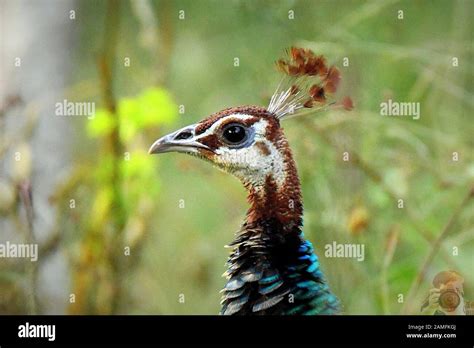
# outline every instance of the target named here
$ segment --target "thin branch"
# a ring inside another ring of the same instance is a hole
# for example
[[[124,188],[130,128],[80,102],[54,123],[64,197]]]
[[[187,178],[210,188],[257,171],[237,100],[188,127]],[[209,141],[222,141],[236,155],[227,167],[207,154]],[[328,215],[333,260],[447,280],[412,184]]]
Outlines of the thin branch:
[[[111,312],[116,313],[121,302],[122,294],[122,278],[121,274],[122,258],[120,252],[122,248],[123,231],[126,223],[126,213],[124,207],[122,187],[122,179],[120,167],[120,160],[123,156],[123,145],[120,139],[120,122],[113,121],[114,126],[106,140],[107,152],[113,155],[110,183],[113,190],[112,207],[113,213],[114,235],[113,244],[110,249],[113,252],[108,256],[112,271],[113,295],[111,301]],[[102,53],[99,58],[99,71],[103,97],[106,108],[112,118],[117,118],[117,106],[113,90],[113,64],[116,54],[120,21],[120,6],[121,2],[117,0],[108,0],[107,4]]]
[[[421,284],[425,278],[429,267],[434,259],[441,246],[442,241],[446,238],[457,220],[458,220],[459,216],[464,209],[468,204],[471,199],[474,198],[474,185],[469,190],[467,195],[463,199],[461,203],[454,211],[448,222],[442,231],[438,236],[434,242],[421,268],[411,286],[404,306],[401,313],[407,313],[410,303],[413,299]]]
[[[35,238],[33,221],[34,219],[33,209],[32,192],[30,182],[23,182],[17,185],[17,189],[21,202],[25,210],[27,224],[25,240],[27,244],[37,245],[36,236]],[[29,285],[27,295],[29,312],[34,315],[39,314],[39,304],[37,290],[38,267],[37,262],[30,261],[27,265],[28,281]]]
[[[158,30],[157,37],[159,37],[158,45],[156,54],[159,58],[155,66],[156,74],[156,84],[159,85],[164,84],[168,75],[169,67],[171,60],[171,55],[174,42],[173,16],[172,12],[173,10],[172,1],[167,0],[160,2],[160,8],[156,15],[158,22]]]
[[[381,271],[380,280],[381,284],[380,288],[381,292],[383,314],[390,314],[389,301],[388,271],[389,268],[392,262],[395,251],[398,244],[400,233],[400,228],[397,224],[391,227],[391,228],[388,234]]]

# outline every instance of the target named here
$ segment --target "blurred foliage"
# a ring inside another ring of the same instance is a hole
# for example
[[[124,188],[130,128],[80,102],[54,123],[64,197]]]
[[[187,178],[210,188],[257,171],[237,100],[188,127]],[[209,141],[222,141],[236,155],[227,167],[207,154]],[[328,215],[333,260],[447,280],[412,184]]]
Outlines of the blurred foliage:
[[[177,107],[173,102],[169,93],[165,90],[161,88],[150,88],[135,98],[124,98],[119,100],[118,104],[117,117],[112,117],[106,109],[101,109],[97,110],[94,121],[87,124],[89,136],[96,137],[109,135],[116,122],[120,123],[120,137],[123,142],[130,142],[138,133],[157,125],[170,124],[175,120],[177,113]]]
[[[118,101],[117,114],[113,115],[105,109],[99,109],[92,121],[88,123],[87,133],[94,138],[108,137],[115,124],[119,124],[121,141],[131,150],[124,153],[124,159],[118,159],[120,163],[120,170],[125,182],[127,194],[126,207],[128,211],[134,209],[143,195],[148,194],[158,194],[159,182],[156,177],[155,166],[155,161],[148,155],[146,146],[141,139],[142,134],[157,127],[173,123],[177,117],[177,106],[168,92],[162,88],[151,87],[134,98],[123,98]],[[100,183],[106,181],[110,174],[112,163],[115,159],[106,156],[101,158],[101,165],[96,168],[95,180]]]
[[[151,197],[159,195],[159,181],[156,176],[155,162],[148,154],[143,139],[143,133],[159,126],[171,123],[176,119],[178,109],[170,94],[164,88],[152,87],[145,90],[138,96],[118,99],[115,113],[103,108],[98,109],[94,117],[89,121],[87,129],[88,135],[102,143],[117,140],[126,151],[122,154],[114,153],[111,148],[105,147],[97,153],[99,164],[83,178],[92,187],[95,194],[89,211],[79,226],[86,226],[85,236],[80,240],[80,250],[74,261],[75,268],[73,293],[76,297],[70,308],[71,313],[96,313],[105,314],[120,311],[123,293],[119,278],[129,267],[130,261],[125,259],[132,259],[136,257],[145,233],[146,223],[153,209]],[[117,206],[123,202],[123,211],[120,213]],[[119,139],[115,139],[113,135],[118,129]],[[115,218],[118,214],[122,214],[119,221]]]

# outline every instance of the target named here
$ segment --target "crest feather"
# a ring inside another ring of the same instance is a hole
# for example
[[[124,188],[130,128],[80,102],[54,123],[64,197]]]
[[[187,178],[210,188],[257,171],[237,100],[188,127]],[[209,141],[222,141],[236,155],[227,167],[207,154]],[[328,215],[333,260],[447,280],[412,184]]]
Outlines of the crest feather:
[[[342,102],[337,103],[332,99],[337,90],[341,79],[339,70],[334,65],[328,66],[325,56],[319,55],[315,55],[312,50],[301,48],[291,47],[287,54],[287,58],[279,59],[276,63],[277,67],[284,75],[271,99],[267,110],[272,113],[279,119],[295,116],[300,109],[309,108],[317,111],[329,108],[330,106],[337,105],[341,106],[348,110],[352,109],[353,105],[352,101],[349,97],[345,97]]]

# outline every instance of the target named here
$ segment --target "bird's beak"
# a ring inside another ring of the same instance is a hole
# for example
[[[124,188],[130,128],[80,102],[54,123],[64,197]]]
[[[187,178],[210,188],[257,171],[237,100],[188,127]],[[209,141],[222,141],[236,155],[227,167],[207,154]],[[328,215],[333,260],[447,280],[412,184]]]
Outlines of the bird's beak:
[[[209,147],[201,143],[196,139],[195,132],[196,125],[195,124],[180,129],[174,132],[164,136],[159,139],[152,144],[149,150],[149,154],[155,154],[169,152],[198,153],[200,149],[205,149],[210,150]]]

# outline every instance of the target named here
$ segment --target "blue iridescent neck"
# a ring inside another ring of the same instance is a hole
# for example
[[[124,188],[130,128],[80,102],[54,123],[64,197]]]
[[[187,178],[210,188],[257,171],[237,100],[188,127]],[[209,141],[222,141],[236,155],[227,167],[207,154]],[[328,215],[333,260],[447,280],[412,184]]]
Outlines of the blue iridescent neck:
[[[293,232],[285,231],[278,221],[272,220],[258,222],[254,224],[244,223],[235,240],[230,246],[235,247],[228,260],[228,269],[224,275],[229,279],[223,291],[221,314],[267,315],[302,314],[336,314],[339,310],[339,304],[337,298],[331,293],[320,268],[319,261],[310,242],[304,239],[303,233],[296,227]]]

